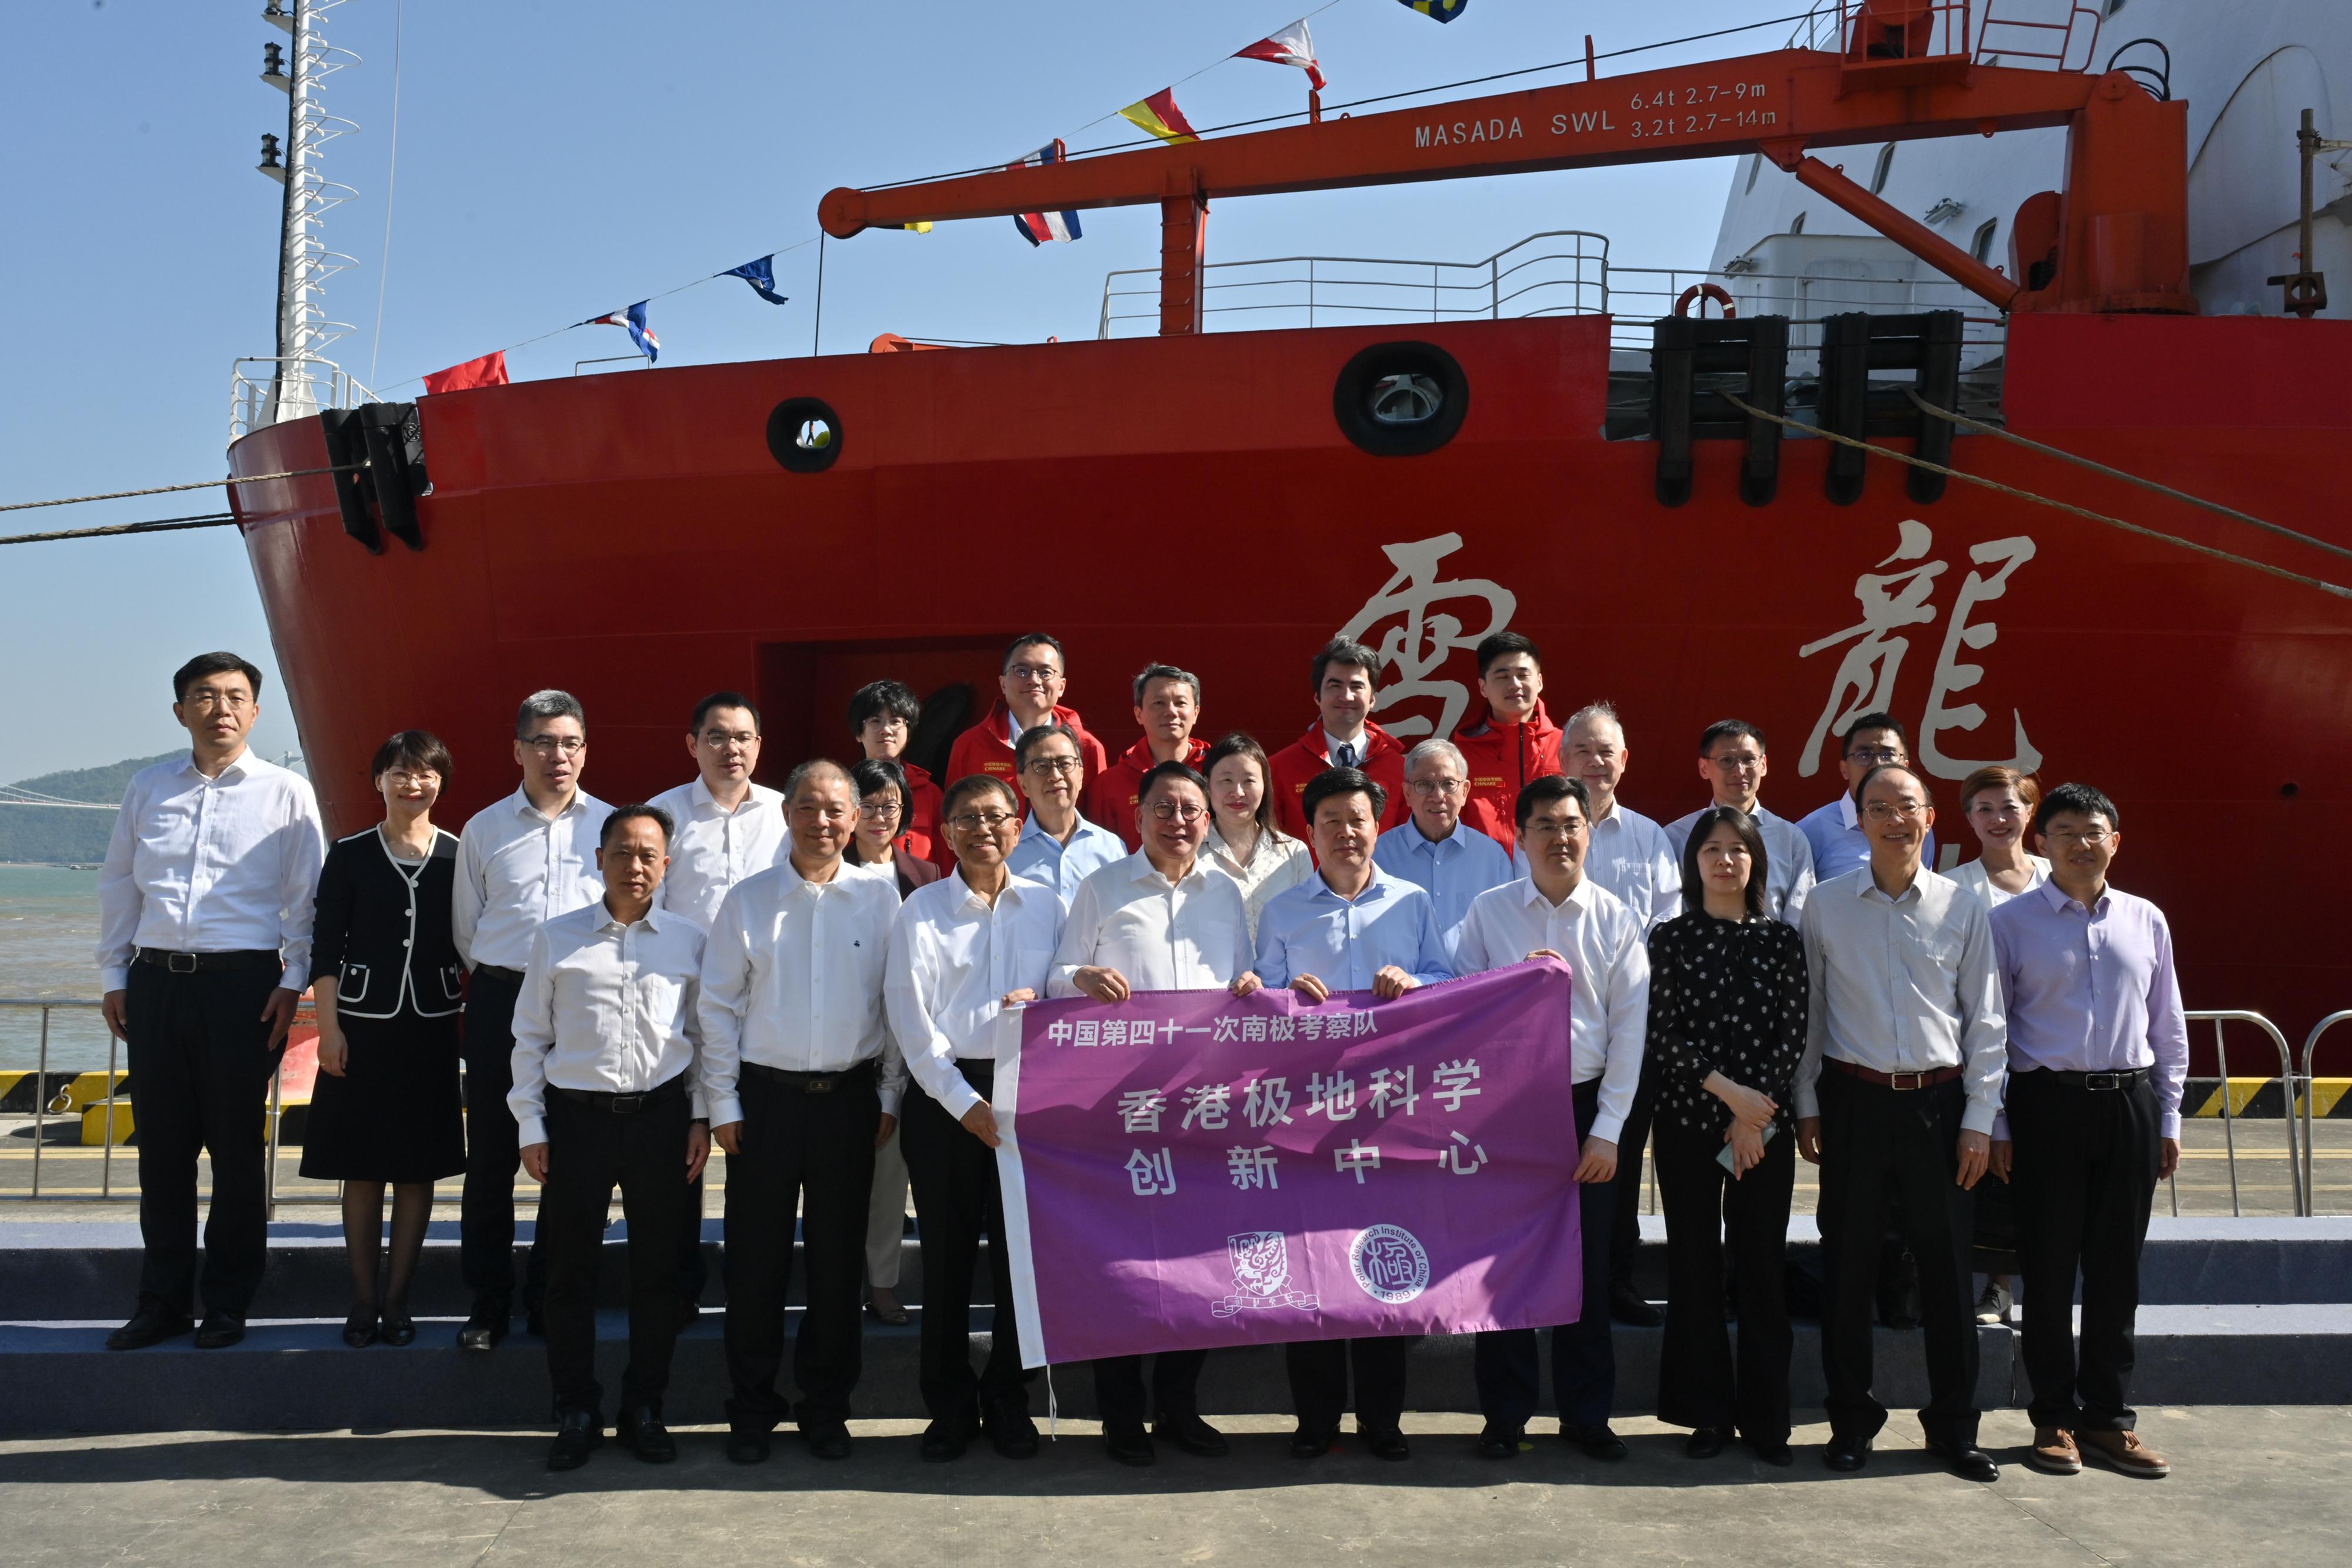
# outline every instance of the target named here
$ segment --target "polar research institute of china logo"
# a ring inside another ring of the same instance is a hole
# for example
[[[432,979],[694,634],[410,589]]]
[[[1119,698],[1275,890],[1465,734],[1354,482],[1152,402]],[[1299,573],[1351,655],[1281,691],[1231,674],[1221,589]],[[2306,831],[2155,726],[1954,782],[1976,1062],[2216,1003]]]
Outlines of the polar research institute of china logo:
[[[1212,1311],[1216,1317],[1230,1317],[1242,1311],[1286,1307],[1314,1310],[1319,1304],[1315,1293],[1288,1290],[1289,1270],[1285,1233],[1278,1231],[1252,1231],[1228,1236],[1228,1251],[1236,1293],[1215,1301]]]
[[[1426,1253],[1417,1238],[1399,1226],[1378,1223],[1357,1234],[1349,1248],[1350,1269],[1357,1283],[1370,1296],[1387,1304],[1401,1304],[1419,1297],[1429,1284],[1430,1271]]]

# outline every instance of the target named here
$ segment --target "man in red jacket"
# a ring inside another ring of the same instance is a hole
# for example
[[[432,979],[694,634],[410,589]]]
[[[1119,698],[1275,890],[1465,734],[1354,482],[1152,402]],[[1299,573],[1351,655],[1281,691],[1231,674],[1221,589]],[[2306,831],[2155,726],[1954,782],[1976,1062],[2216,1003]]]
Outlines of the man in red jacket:
[[[1403,747],[1369,718],[1377,702],[1378,655],[1363,643],[1336,636],[1316,655],[1312,666],[1313,687],[1320,713],[1303,738],[1270,758],[1270,785],[1280,831],[1305,842],[1311,839],[1300,801],[1308,782],[1331,767],[1352,767],[1362,771],[1387,792],[1387,806],[1379,823],[1383,830],[1402,823],[1409,814],[1403,786]]]
[[[1515,847],[1515,805],[1520,789],[1530,779],[1562,771],[1559,760],[1560,729],[1549,720],[1541,702],[1543,683],[1538,645],[1524,634],[1505,631],[1486,636],[1476,648],[1483,707],[1452,738],[1464,756],[1469,770],[1469,797],[1460,814],[1462,821],[1496,840],[1507,852]]]
[[[1201,687],[1197,675],[1170,664],[1153,663],[1134,680],[1134,718],[1144,734],[1108,769],[1095,786],[1096,820],[1120,836],[1130,854],[1142,847],[1138,813],[1141,780],[1156,765],[1179,760],[1198,769],[1208,744],[1192,737],[1201,711]]]
[[[1106,749],[1086,728],[1076,711],[1058,706],[1067,682],[1061,643],[1050,634],[1032,632],[1016,638],[1006,651],[1000,680],[1002,695],[981,722],[960,735],[951,748],[947,776],[949,783],[971,775],[983,775],[999,779],[1020,799],[1013,745],[1024,729],[1057,721],[1079,735],[1084,777],[1080,804],[1086,815],[1094,820],[1094,784],[1108,766]]]
[[[848,710],[849,727],[866,758],[896,760],[906,774],[911,798],[899,842],[916,858],[953,866],[953,857],[946,846],[939,818],[943,792],[929,772],[904,756],[913,727],[920,721],[920,702],[911,688],[893,679],[869,683],[853,695]]]

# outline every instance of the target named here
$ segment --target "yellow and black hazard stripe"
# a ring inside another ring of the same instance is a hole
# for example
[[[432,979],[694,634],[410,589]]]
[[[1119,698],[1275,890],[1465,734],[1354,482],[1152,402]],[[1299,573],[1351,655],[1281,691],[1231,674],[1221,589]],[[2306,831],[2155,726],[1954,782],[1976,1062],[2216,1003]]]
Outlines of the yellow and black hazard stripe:
[[[2232,1077],[2227,1081],[2227,1103],[2231,1116],[2277,1119],[2284,1113],[2286,1099],[2281,1082],[2275,1077]],[[2312,1080],[2312,1115],[2320,1118],[2333,1117],[2352,1120],[2352,1078],[2321,1077]],[[2223,1114],[2224,1093],[2223,1080],[2209,1077],[2189,1079],[2185,1085],[2182,1105],[2183,1116],[2219,1118]]]

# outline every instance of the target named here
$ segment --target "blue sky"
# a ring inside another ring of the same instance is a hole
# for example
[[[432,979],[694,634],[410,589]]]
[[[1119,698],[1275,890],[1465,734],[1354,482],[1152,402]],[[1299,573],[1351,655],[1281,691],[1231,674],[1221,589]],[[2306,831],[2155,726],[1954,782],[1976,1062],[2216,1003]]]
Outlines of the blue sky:
[[[328,107],[362,128],[327,149],[326,173],[359,193],[327,220],[328,245],[360,262],[328,285],[329,314],[359,329],[328,352],[381,391],[413,397],[415,376],[811,239],[822,192],[1011,159],[1058,134],[1076,149],[1122,138],[1124,122],[1080,128],[1295,19],[1319,0],[1054,0],[654,5],[581,0],[352,0],[328,15],[329,37],[364,58],[327,83]],[[257,79],[264,43],[283,40],[252,0],[55,0],[11,6],[12,87],[0,99],[0,144],[9,148],[8,236],[0,255],[16,370],[0,387],[0,501],[191,481],[224,473],[231,360],[271,351],[278,187],[254,171],[261,132],[284,131],[285,99]],[[226,529],[13,549],[0,555],[0,657],[27,672],[0,744],[0,780],[164,750],[174,743],[167,674],[189,653],[227,645],[271,668],[267,628],[243,552]],[[1294,254],[1482,257],[1536,230],[1576,227],[1609,234],[1618,264],[1705,266],[1732,167],[1717,162],[1223,202],[1213,212],[1208,242],[1216,259]],[[877,333],[1013,341],[1092,334],[1107,271],[1156,259],[1156,213],[1139,208],[1086,214],[1083,241],[1031,251],[1002,219],[826,246],[825,350],[852,352]],[[1442,27],[1388,0],[1340,0],[1311,19],[1332,102],[1579,57],[1589,31],[1601,51],[1795,12],[1795,0],[1481,0]],[[779,256],[780,308],[722,279],[654,303],[666,366],[809,353],[815,246]],[[1178,101],[1201,126],[1299,108],[1305,81],[1295,69],[1232,60],[1181,86]],[[0,531],[33,531],[218,509],[219,491],[0,517]],[[576,360],[626,351],[624,334],[601,327],[552,337],[509,355],[517,380],[571,374]],[[1604,73],[1778,47],[1781,27],[1622,61]],[[289,716],[267,705],[257,744],[272,754],[297,745]],[[399,133],[384,258],[396,19],[400,27]]]

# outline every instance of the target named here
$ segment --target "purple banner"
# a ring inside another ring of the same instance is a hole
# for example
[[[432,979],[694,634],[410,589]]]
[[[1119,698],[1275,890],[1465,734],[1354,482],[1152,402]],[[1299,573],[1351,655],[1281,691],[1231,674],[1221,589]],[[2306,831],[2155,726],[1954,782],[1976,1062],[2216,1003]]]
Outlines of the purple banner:
[[[1285,989],[1238,998],[1215,991],[1139,993],[1121,1004],[1056,1000],[1023,1009],[1017,1058],[998,1069],[1001,1163],[1024,1365],[1242,1343],[1556,1325],[1580,1316],[1580,1275],[1567,967],[1546,959],[1377,1000],[1368,992],[1339,993],[1317,1006]]]

